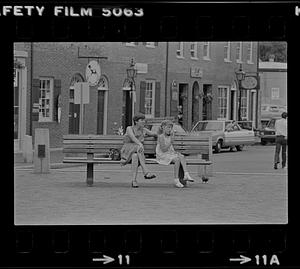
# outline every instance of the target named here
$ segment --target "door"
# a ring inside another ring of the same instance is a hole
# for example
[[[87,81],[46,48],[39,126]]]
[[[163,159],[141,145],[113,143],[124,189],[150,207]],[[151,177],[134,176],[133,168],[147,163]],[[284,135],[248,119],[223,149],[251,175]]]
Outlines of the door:
[[[101,90],[99,90],[98,93],[98,100],[97,117],[97,134],[101,135],[104,134],[104,111],[105,95],[105,91]]]
[[[20,108],[19,97],[19,71],[16,69],[13,70],[17,73],[15,73],[14,93],[14,148],[15,150],[19,150],[19,115]]]
[[[70,88],[69,97],[69,134],[79,134],[79,130],[80,112],[80,104],[74,104],[74,89]]]
[[[187,131],[188,127],[188,84],[179,84],[179,106],[183,107],[182,108],[183,117],[182,121],[182,125]]]
[[[199,86],[198,82],[194,82],[192,90],[192,126],[193,126],[200,120],[199,117],[199,102]]]
[[[236,98],[236,91],[231,90],[230,103],[230,118],[231,120],[235,120],[235,114]]]
[[[254,133],[253,131],[241,129],[238,125],[234,125],[230,130],[227,130],[224,132],[225,136],[225,143],[227,146],[242,145],[252,144],[254,141]]]
[[[203,102],[203,114],[202,119],[205,120],[212,120],[212,102],[207,98],[208,94],[212,94],[212,85],[210,84],[204,84],[203,87],[203,95],[204,93]]]
[[[123,126],[124,132],[128,126],[132,125],[132,105],[130,91],[128,90],[123,90],[123,101],[122,116],[122,120]]]

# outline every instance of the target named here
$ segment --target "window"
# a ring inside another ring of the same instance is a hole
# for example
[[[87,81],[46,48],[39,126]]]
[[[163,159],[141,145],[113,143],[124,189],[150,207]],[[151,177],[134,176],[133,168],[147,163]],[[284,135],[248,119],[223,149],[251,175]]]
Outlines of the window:
[[[242,63],[242,42],[238,42],[237,44],[236,53],[236,60],[238,63]]]
[[[40,78],[40,84],[39,91],[40,89],[39,102],[39,121],[43,122],[44,121],[52,121],[52,117],[53,97],[53,79],[51,78]]]
[[[210,42],[204,42],[203,47],[203,58],[206,60],[210,60]]]
[[[198,59],[197,50],[197,42],[191,42],[190,47],[191,58],[194,59]]]
[[[249,64],[253,64],[253,42],[249,42],[247,48],[247,63]]]
[[[177,58],[183,58],[184,57],[183,54],[183,42],[178,42],[178,44],[176,54]]]
[[[218,110],[219,108],[218,115],[218,119],[225,119],[227,118],[228,106],[228,95],[229,87],[218,87]]]
[[[271,98],[274,99],[279,99],[280,98],[279,89],[280,88],[272,88],[271,91]]]
[[[241,95],[241,116],[242,120],[247,119],[248,119],[248,115],[246,114],[248,114],[247,107],[248,109],[247,102],[248,98],[247,97],[247,90],[242,90],[240,91]]]
[[[155,107],[155,81],[146,81],[145,99],[145,116],[148,118],[150,118],[154,117]]]
[[[224,46],[224,61],[227,62],[231,62],[230,57],[231,59],[231,52],[230,54],[231,50],[231,46],[230,42],[226,42]]]

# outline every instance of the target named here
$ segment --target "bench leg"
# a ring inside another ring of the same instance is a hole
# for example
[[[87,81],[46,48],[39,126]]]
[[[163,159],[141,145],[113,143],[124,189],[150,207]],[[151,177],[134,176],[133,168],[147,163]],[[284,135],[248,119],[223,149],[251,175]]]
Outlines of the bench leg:
[[[86,182],[88,186],[92,186],[93,184],[93,176],[94,172],[93,168],[94,164],[92,163],[87,163],[87,177]]]

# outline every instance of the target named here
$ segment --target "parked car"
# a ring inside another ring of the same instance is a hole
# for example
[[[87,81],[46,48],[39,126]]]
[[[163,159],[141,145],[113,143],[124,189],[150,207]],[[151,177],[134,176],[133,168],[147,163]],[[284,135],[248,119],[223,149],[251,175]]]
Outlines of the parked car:
[[[253,129],[251,130],[244,129],[236,122],[224,120],[210,120],[206,121],[198,121],[192,129],[191,133],[200,135],[211,134],[212,136],[212,145],[215,152],[217,153],[221,151],[221,149],[228,148],[232,151],[234,147],[239,151],[243,150],[244,145],[249,145],[254,144],[255,140],[255,135]]]
[[[260,129],[259,135],[261,140],[261,144],[264,145],[265,145],[269,142],[270,143],[274,143],[275,141],[276,136],[275,135],[275,124],[276,120],[281,119],[278,117],[274,118],[273,118],[266,124],[268,125],[261,130]]]
[[[287,106],[280,105],[268,104],[262,104],[261,107],[261,118],[264,119],[269,119],[276,118],[281,116],[282,112],[286,112],[287,110]]]

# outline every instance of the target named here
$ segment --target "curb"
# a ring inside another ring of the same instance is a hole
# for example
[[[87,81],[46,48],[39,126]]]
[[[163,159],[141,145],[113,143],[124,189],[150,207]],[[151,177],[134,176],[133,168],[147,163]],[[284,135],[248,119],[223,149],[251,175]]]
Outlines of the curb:
[[[63,163],[52,163],[51,165],[50,163],[50,168],[53,169],[67,168],[72,167],[76,167],[86,165],[85,163],[80,164],[80,163],[69,164]],[[32,165],[26,165],[22,166],[20,165],[16,165],[15,164],[14,169],[24,169],[24,168],[28,169],[32,169],[35,167]]]

